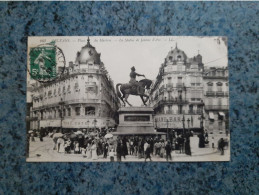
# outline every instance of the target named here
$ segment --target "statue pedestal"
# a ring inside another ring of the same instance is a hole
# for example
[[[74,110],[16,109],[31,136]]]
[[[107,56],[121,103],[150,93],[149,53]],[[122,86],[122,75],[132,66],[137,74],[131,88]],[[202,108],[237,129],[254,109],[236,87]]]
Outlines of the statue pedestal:
[[[119,126],[117,127],[117,131],[112,134],[117,135],[152,135],[163,134],[165,133],[160,133],[155,131],[153,123],[153,116],[154,110],[150,107],[123,107],[118,110],[119,116]]]

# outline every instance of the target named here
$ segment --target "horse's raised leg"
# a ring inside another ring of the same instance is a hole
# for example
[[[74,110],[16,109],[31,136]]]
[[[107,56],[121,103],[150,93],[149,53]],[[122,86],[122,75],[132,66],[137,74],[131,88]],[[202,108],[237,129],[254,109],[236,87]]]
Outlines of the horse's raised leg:
[[[141,94],[140,97],[144,105],[147,106],[146,103],[146,101],[145,101],[143,96]]]
[[[125,100],[131,108],[133,106],[128,102],[127,98],[128,100],[129,94],[126,94],[125,96]]]

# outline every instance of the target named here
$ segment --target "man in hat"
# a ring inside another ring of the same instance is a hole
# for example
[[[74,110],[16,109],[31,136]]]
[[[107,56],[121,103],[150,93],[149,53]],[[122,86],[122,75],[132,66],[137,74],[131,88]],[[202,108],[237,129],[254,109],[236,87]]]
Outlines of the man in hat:
[[[137,93],[139,93],[138,87],[139,87],[138,81],[136,80],[136,76],[141,76],[145,77],[145,75],[139,74],[134,71],[136,70],[134,66],[131,68],[130,79],[129,83],[133,86],[131,87],[135,87],[137,89]]]

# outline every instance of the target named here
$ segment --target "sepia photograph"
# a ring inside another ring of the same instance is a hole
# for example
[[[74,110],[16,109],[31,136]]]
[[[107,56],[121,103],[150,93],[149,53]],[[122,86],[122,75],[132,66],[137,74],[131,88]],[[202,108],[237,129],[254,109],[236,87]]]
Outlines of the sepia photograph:
[[[26,113],[27,141],[26,162],[191,162],[214,161],[230,161],[229,103],[228,48],[227,37],[214,36],[90,36],[32,36],[28,38],[27,63],[27,109]]]

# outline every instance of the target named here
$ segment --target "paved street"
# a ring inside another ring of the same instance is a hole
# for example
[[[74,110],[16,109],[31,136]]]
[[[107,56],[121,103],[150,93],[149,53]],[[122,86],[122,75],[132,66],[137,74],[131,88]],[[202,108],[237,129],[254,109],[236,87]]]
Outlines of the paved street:
[[[27,162],[39,162],[37,161],[46,162],[92,162],[90,161],[97,162],[109,162],[109,156],[106,160],[101,156],[98,157],[98,160],[93,160],[85,158],[82,154],[69,154],[59,153],[55,150],[53,150],[53,143],[52,138],[44,137],[44,141],[40,142],[38,138],[35,138],[35,142],[30,142],[30,154],[28,159],[27,157]],[[193,136],[195,137],[191,137],[190,141],[192,156],[189,156],[185,154],[180,154],[179,151],[173,151],[171,155],[172,155],[172,162],[188,162],[193,161],[191,162],[200,161],[228,161],[230,157],[230,147],[226,148],[224,155],[221,155],[219,151],[216,149],[217,145],[216,141],[214,150],[211,146],[211,135],[209,138],[210,143],[204,148],[198,148],[198,136]],[[125,160],[122,156],[122,162],[133,161],[143,162],[145,159],[138,159],[138,157],[130,155],[127,155]],[[166,162],[166,158],[161,158],[154,155],[152,157],[152,161],[157,161]],[[226,136],[221,134],[213,137],[217,140],[221,137],[226,138]],[[116,162],[116,156],[115,159]]]

